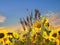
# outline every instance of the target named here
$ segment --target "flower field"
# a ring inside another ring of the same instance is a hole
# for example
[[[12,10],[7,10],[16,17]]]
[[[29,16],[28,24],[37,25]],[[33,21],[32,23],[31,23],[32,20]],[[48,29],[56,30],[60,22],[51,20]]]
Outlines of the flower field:
[[[28,18],[28,15],[26,19],[27,20],[23,19],[24,20],[20,19],[20,24],[22,25],[23,29],[23,31],[13,32],[9,32],[6,30],[0,30],[0,45],[60,45],[60,31],[56,29],[53,28],[55,27],[53,27],[49,24],[49,20],[48,20],[47,16],[42,16],[41,18],[40,14],[41,15],[38,10],[35,10],[35,14],[33,18],[32,13],[31,14]]]

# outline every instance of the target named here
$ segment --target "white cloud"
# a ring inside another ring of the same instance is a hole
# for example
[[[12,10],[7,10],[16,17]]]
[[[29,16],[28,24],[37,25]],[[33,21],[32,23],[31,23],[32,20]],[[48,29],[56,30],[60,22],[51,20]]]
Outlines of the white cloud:
[[[0,16],[0,22],[4,22],[6,19],[6,17],[1,15]]]

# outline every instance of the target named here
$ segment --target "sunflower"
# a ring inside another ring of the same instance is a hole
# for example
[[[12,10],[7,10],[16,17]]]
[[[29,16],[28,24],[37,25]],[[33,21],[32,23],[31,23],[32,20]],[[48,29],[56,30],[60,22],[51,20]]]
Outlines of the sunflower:
[[[34,30],[41,30],[41,22],[39,21],[35,21],[37,22],[33,23],[33,26],[32,26]]]
[[[36,43],[37,39],[36,40],[37,36],[37,33],[40,33],[41,29],[41,22],[37,20],[34,24],[33,22],[32,31],[30,33],[30,38],[32,43]]]
[[[44,27],[49,30],[50,30],[51,26],[50,27],[49,22],[47,18],[45,18]]]
[[[4,38],[7,38],[7,33],[6,35],[7,31],[8,30],[0,30],[0,42],[3,41]]]
[[[45,24],[48,24],[49,22],[47,18],[45,18]]]
[[[13,37],[17,39],[19,38],[19,36],[17,32],[13,32]]]
[[[22,42],[24,42],[24,39],[21,33],[19,36],[19,40]]]
[[[4,42],[6,44],[4,45],[9,45],[11,43],[9,39],[10,38],[6,38]]]
[[[0,30],[0,43],[3,43],[3,45],[4,45],[4,37],[5,38],[7,38],[8,37],[6,33],[7,33],[7,30]]]
[[[7,34],[8,38],[13,38],[13,32],[8,32]]]
[[[31,37],[32,36],[36,35],[34,34],[38,35],[38,33],[42,32],[38,29],[34,30],[33,28],[32,31],[30,33]]]
[[[31,35],[30,39],[32,43],[36,43],[37,39],[37,35],[36,34],[32,34],[32,37]]]
[[[59,42],[60,44],[59,39],[56,39],[56,43],[55,41],[56,45],[60,45]]]
[[[40,40],[39,36],[41,36],[40,31],[38,30],[32,30],[30,34],[30,38],[32,43],[36,43],[36,40],[37,42],[39,38]]]
[[[50,32],[49,39],[49,40],[54,42],[58,37],[58,30],[53,30]]]
[[[46,39],[50,38],[49,37],[47,33],[45,32],[47,31],[43,31],[43,37]]]
[[[39,21],[35,21],[37,22],[33,23],[32,30],[30,33],[30,36],[31,38],[35,36],[33,35],[37,35],[37,33],[41,31],[41,22]]]
[[[27,36],[27,32],[26,31],[22,31],[19,35],[19,40],[22,42],[24,42]]]

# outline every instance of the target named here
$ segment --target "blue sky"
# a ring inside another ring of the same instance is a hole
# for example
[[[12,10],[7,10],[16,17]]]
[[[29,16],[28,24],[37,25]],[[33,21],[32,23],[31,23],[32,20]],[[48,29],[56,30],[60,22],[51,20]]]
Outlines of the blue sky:
[[[0,13],[1,15],[6,17],[6,21],[2,23],[0,23],[0,26],[5,26],[14,25],[19,23],[19,18],[22,18],[27,16],[30,12],[30,11],[34,11],[34,9],[39,9],[42,15],[43,14],[48,13],[48,11],[56,12],[60,12],[60,0],[0,0]],[[26,8],[27,9],[29,9],[28,13],[27,11]]]

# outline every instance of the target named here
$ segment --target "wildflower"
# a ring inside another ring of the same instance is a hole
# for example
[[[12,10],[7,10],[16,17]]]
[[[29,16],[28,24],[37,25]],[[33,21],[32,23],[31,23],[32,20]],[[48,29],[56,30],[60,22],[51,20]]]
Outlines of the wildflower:
[[[30,36],[33,37],[34,35],[38,35],[36,34],[40,32],[37,28],[36,30],[32,29],[31,33],[30,31]]]
[[[13,32],[8,32],[7,34],[8,38],[13,38]]]
[[[33,23],[33,26],[32,26],[34,30],[41,30],[41,22],[39,21],[35,21],[37,22]]]
[[[11,43],[9,39],[7,38],[5,42],[5,44],[10,44]]]
[[[46,39],[50,38],[49,37],[47,33],[46,32],[45,30],[43,33],[43,37]]]
[[[45,23],[47,23],[48,25],[49,22],[47,18],[45,18]]]
[[[23,37],[22,39],[22,35],[20,35],[19,38],[20,41],[23,42],[24,42]]]
[[[6,35],[7,31],[5,30],[1,30],[0,33],[0,42],[3,42],[5,37],[6,39],[7,37],[7,33]]]
[[[49,22],[47,18],[45,18],[45,20],[44,27],[47,29],[49,30],[47,31],[51,30],[51,25],[50,27]]]
[[[34,35],[30,37],[32,43],[36,43],[37,39],[36,40],[37,36],[35,33]]]
[[[60,31],[58,31],[59,36],[60,35]]]
[[[19,40],[22,42],[24,42],[27,36],[27,31],[25,30],[24,32],[23,30],[19,36]]]
[[[19,37],[18,33],[17,32],[13,32],[13,34],[14,38],[18,39]]]
[[[60,31],[58,31],[58,38],[60,42]]]
[[[58,31],[57,30],[53,30],[50,32],[49,39],[49,40],[54,42],[57,38],[58,36]]]
[[[55,41],[56,45],[59,45],[59,39],[56,39],[56,43]]]

